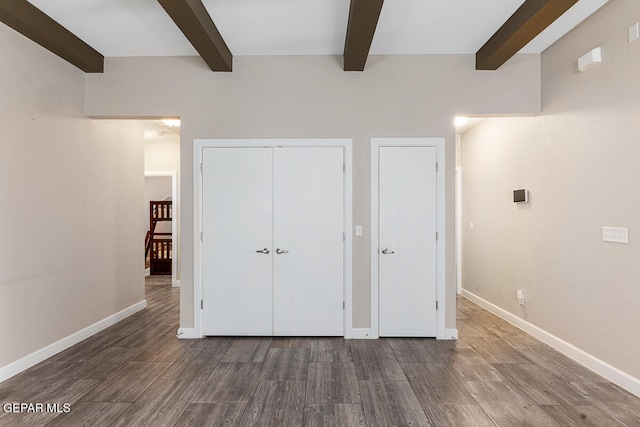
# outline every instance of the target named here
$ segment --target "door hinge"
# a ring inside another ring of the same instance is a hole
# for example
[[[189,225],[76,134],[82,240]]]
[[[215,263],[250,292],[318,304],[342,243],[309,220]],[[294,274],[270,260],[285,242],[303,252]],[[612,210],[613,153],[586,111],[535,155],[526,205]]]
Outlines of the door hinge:
[[[438,310],[438,301],[436,301],[436,310]]]
[[[203,173],[203,163],[200,163],[200,172]]]
[[[201,230],[200,237],[201,241],[203,241],[203,233]]]
[[[346,163],[343,163],[343,172],[346,172]]]
[[[203,300],[201,300],[201,309],[203,309]]]
[[[439,169],[439,165],[436,161],[435,168],[435,169],[437,173]]]
[[[343,243],[346,239],[346,234],[347,233],[343,232]]]
[[[346,307],[345,301],[344,300],[342,305],[343,311]]]
[[[439,239],[439,236],[437,231],[436,233],[436,241],[440,240]]]

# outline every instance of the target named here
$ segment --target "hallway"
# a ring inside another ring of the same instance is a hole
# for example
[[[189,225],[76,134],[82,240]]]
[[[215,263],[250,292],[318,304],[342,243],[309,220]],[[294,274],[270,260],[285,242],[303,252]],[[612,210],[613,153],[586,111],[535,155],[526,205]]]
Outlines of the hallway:
[[[253,426],[340,426],[542,426],[640,426],[640,400],[463,298],[458,299],[459,342],[428,339],[345,340],[341,338],[209,338],[202,340],[177,340],[179,289],[168,286],[146,286],[148,308],[11,379],[0,384],[0,402],[70,404],[70,413],[0,413],[0,426],[128,426],[141,425],[164,426]]]

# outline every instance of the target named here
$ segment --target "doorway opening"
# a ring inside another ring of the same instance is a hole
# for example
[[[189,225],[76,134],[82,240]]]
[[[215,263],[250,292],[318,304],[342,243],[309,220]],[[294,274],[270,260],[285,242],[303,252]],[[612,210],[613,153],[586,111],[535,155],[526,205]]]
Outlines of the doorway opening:
[[[145,217],[145,226],[144,245],[145,279],[146,284],[171,285],[177,288],[180,284],[179,265],[179,182],[180,160],[180,123],[179,119],[163,120],[144,120],[144,203],[142,207]]]

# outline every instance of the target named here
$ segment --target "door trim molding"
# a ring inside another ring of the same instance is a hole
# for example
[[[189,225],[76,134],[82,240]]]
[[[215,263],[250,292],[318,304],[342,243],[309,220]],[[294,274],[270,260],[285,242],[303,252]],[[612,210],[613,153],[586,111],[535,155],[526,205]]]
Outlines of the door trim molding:
[[[203,160],[203,149],[208,148],[240,148],[263,147],[340,147],[344,149],[345,174],[344,185],[344,224],[345,230],[343,294],[345,305],[343,316],[343,330],[345,339],[353,337],[352,265],[353,237],[352,228],[353,193],[352,195],[353,171],[352,139],[281,139],[194,139],[193,169],[194,191],[194,206],[193,210],[194,220],[193,238],[194,261],[194,276],[193,299],[194,318],[193,337],[202,338],[202,315],[200,305],[202,297],[202,242],[199,237],[202,229],[202,175],[200,166]]]
[[[435,147],[438,166],[436,174],[436,228],[439,238],[436,244],[436,292],[439,305],[436,317],[437,339],[447,336],[445,325],[447,303],[446,299],[445,278],[445,240],[445,138],[371,138],[371,252],[370,256],[371,262],[371,338],[379,338],[379,280],[378,249],[379,185],[379,148],[387,146],[392,147],[413,147],[418,146]]]

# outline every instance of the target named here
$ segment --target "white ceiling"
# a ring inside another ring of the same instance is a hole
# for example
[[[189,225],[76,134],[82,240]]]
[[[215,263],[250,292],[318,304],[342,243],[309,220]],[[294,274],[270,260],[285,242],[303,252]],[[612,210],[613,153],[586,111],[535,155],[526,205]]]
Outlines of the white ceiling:
[[[350,0],[202,0],[232,53],[236,55],[308,55],[343,54]],[[371,50],[371,54],[474,54],[523,2],[523,0],[385,0]],[[126,56],[177,56],[198,55],[194,49],[156,0],[28,0],[107,57]],[[540,53],[609,0],[579,0],[572,8],[522,50],[523,53]]]

